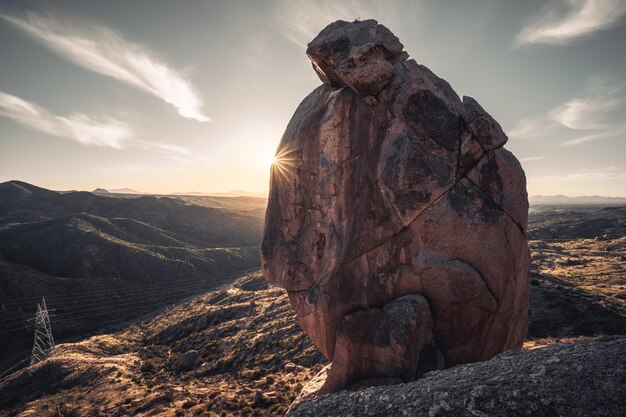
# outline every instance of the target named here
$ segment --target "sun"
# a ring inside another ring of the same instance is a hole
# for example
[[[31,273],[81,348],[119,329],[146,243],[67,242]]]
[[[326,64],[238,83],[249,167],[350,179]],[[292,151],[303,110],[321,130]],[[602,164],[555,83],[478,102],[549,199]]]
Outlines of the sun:
[[[276,161],[276,157],[273,152],[267,151],[263,152],[258,155],[258,164],[260,168],[265,169],[269,169]]]

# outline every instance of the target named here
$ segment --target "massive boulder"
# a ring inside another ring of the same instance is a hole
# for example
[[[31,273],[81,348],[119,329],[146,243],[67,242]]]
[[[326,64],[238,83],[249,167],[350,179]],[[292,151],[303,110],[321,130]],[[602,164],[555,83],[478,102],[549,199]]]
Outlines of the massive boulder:
[[[332,364],[318,393],[337,391],[363,380],[413,380],[429,370],[488,359],[503,351],[520,349],[526,334],[529,291],[529,254],[526,235],[528,207],[524,172],[515,157],[502,147],[508,139],[499,125],[472,97],[460,99],[448,83],[408,57],[397,37],[374,20],[350,22],[338,21],[329,25],[308,45],[307,54],[323,84],[302,101],[291,120],[280,143],[272,173],[262,250],[262,264],[267,281],[286,289],[302,327]]]

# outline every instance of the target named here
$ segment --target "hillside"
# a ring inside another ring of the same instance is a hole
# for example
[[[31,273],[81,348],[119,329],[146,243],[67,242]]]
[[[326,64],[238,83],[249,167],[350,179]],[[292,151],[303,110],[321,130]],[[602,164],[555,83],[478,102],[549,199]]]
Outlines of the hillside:
[[[194,416],[281,416],[306,383],[322,368],[326,361],[295,322],[295,316],[284,291],[268,285],[257,271],[238,279],[233,283],[117,329],[111,329],[79,342],[62,344],[56,356],[38,365],[14,373],[0,380],[0,415],[15,416],[127,415]],[[530,350],[530,356],[518,355],[519,368],[553,354],[538,348],[555,345],[563,353],[577,348],[590,354],[580,357],[586,372],[598,372],[597,376],[613,375],[604,364],[603,354],[623,349],[623,339],[605,339],[588,345],[586,340],[609,334],[626,334],[626,300],[623,296],[626,285],[623,260],[626,235],[611,239],[531,240],[532,258],[532,284],[529,331],[525,349]],[[197,365],[187,372],[178,371],[180,357],[192,349],[200,355]],[[476,382],[482,372],[493,372],[503,363],[495,361],[463,368],[477,373]],[[546,227],[565,220],[559,208],[544,210],[542,218],[556,217]],[[432,375],[431,381],[450,381],[457,368]],[[552,387],[571,374],[553,379],[550,372],[543,380],[547,387]],[[538,234],[545,229],[531,217],[531,225]],[[508,384],[512,381],[505,378],[498,384]],[[60,326],[52,319],[53,330]],[[450,388],[452,398],[458,394]],[[572,348],[566,342],[575,342]]]
[[[626,205],[618,206],[600,206],[571,205],[567,206],[542,206],[532,207],[529,211],[529,240],[572,240],[584,238],[589,239],[612,239],[626,235]]]
[[[239,214],[248,215],[260,218],[264,218],[267,201],[266,193],[255,193],[240,195],[228,193],[218,194],[192,193],[156,194],[147,195],[136,192],[128,193],[108,191],[103,189],[96,189],[92,193],[102,196],[107,196],[117,198],[135,199],[141,197],[167,198],[172,200],[176,200],[199,206],[228,210],[238,212]]]
[[[15,373],[0,381],[0,409],[8,416],[37,416],[84,415],[113,416],[129,415],[194,416],[280,416],[306,383],[322,368],[326,361],[295,322],[295,315],[283,290],[267,285],[258,272],[240,278],[233,283],[115,332],[98,335],[78,343],[60,345],[56,356],[30,368]],[[599,330],[584,337],[571,327],[556,330],[568,336],[562,339],[535,333],[535,329],[546,329],[563,322],[554,318],[559,315],[568,318],[564,310],[538,308],[536,302],[531,304],[531,329],[525,349],[537,348],[561,342],[580,341],[606,332]],[[199,353],[198,365],[188,372],[178,371],[180,356],[191,350]],[[598,329],[603,319],[602,311],[587,310],[584,303],[571,308],[581,308],[590,326]],[[621,328],[612,329],[619,334],[626,333],[626,324],[622,321]],[[542,291],[534,284],[532,298]],[[576,300],[568,292],[561,294],[565,299]],[[432,378],[445,378],[445,371]],[[540,275],[539,282],[547,282]]]
[[[531,209],[529,216],[529,245],[531,249],[531,294],[529,335],[536,338],[547,337],[569,337],[577,335],[626,334],[626,207],[546,206]],[[551,320],[536,320],[537,317],[551,317]]]
[[[181,200],[164,197],[140,196],[132,198],[119,198],[83,192],[55,192],[17,181],[0,183],[0,305],[0,333],[8,335],[0,340],[0,356],[5,357],[29,346],[32,335],[27,325],[41,296],[47,296],[49,308],[55,309],[58,337],[79,335],[107,324],[133,317],[164,304],[219,285],[236,273],[258,266],[262,223],[259,218],[223,208],[196,205]]]
[[[96,336],[79,343],[62,345],[54,358],[14,374],[0,382],[0,410],[5,410],[6,415],[37,415],[41,416],[76,415],[179,415],[180,410],[189,415],[210,415],[211,411],[238,415],[251,414],[253,408],[258,410],[255,415],[279,415],[290,403],[304,383],[320,368],[324,360],[297,325],[287,298],[281,290],[270,287],[255,273],[211,293],[194,299],[157,316],[114,333]],[[178,362],[182,354],[193,349],[200,354],[200,363],[192,372],[177,372]]]
[[[6,228],[21,224],[53,219],[73,214],[84,213],[109,219],[126,218],[141,222],[156,228],[175,233],[188,239],[196,239],[196,243],[227,246],[245,245],[258,245],[262,226],[256,218],[243,215],[234,210],[189,204],[176,198],[148,196],[142,196],[131,198],[118,198],[111,196],[102,196],[87,192],[73,192],[59,193],[16,181],[12,181],[0,184],[0,226]]]
[[[167,197],[179,199],[192,204],[203,206],[233,210],[243,214],[254,216],[263,219],[265,215],[265,211],[267,204],[267,198],[255,196],[225,196],[203,195],[171,195]]]

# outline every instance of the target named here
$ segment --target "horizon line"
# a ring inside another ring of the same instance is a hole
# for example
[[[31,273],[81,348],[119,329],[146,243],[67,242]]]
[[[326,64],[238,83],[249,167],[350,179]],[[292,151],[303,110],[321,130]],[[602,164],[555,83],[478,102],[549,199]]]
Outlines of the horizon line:
[[[183,192],[179,191],[167,192],[151,192],[139,191],[129,187],[112,187],[108,188],[104,187],[96,187],[90,190],[80,189],[54,189],[36,185],[22,180],[13,179],[11,180],[1,181],[0,184],[19,182],[40,188],[58,192],[88,192],[93,193],[98,189],[102,189],[113,194],[123,194],[125,193],[113,192],[109,190],[118,190],[127,189],[139,195],[173,195],[192,196],[195,194],[213,195],[218,194],[227,194],[237,192],[252,194],[269,194],[269,189],[263,190],[256,190],[232,189],[224,191],[187,191]],[[545,198],[565,197],[568,198],[601,198],[622,199],[626,199],[626,195],[621,196],[607,195],[577,195],[555,194],[550,195],[540,194],[528,195],[528,199],[540,197]]]

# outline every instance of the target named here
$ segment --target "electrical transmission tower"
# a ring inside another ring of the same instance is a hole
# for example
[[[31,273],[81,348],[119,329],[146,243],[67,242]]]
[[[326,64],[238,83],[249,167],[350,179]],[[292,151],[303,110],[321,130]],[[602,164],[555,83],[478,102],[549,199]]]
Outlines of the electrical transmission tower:
[[[34,341],[32,351],[31,361],[30,364],[32,365],[41,361],[54,352],[55,346],[50,323],[48,311],[44,297],[42,297],[42,301],[37,306],[37,311],[35,317],[35,324]]]

